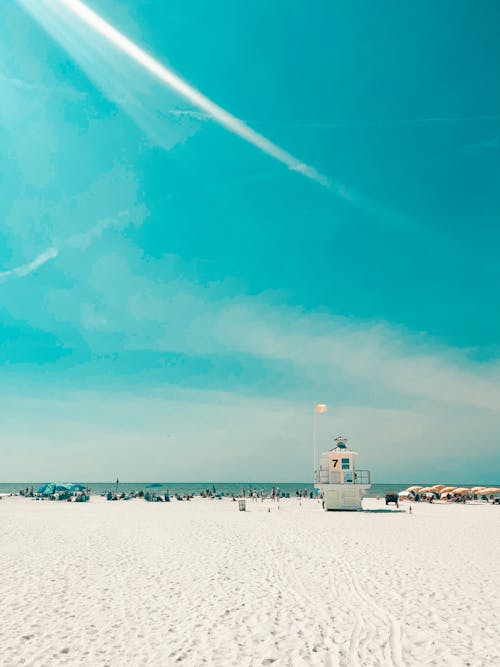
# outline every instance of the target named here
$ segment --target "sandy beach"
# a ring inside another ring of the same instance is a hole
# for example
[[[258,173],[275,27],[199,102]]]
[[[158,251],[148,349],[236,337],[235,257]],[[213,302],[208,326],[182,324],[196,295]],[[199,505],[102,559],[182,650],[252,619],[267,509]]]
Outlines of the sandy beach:
[[[281,500],[278,511],[276,503],[247,501],[248,512],[242,513],[230,499],[150,504],[140,500],[108,502],[97,496],[86,504],[43,502],[14,497],[0,501],[0,535],[2,622],[0,626],[0,662],[1,666],[90,665],[271,665],[474,665],[500,665],[500,560],[500,507],[488,505],[414,505],[414,512],[324,513],[316,500]],[[383,501],[364,501],[367,510],[385,510]]]

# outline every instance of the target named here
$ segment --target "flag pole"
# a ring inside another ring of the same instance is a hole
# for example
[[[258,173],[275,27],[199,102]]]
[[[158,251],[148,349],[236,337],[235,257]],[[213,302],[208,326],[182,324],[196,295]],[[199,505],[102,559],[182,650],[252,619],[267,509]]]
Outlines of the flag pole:
[[[317,403],[315,402],[313,407],[314,411],[313,426],[313,485],[315,481],[317,463]]]

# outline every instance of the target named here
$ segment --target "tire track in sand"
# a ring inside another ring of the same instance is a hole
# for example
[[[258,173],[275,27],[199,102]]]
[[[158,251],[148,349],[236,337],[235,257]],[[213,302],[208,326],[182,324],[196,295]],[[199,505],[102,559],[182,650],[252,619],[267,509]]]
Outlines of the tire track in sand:
[[[349,610],[354,617],[354,623],[348,643],[345,667],[364,667],[368,665],[383,665],[383,667],[405,667],[401,646],[401,634],[399,622],[384,608],[379,605],[364,589],[357,575],[345,557],[336,557],[328,571],[328,576],[331,590],[345,589],[345,598],[353,600]],[[327,614],[322,604],[318,605],[305,588],[298,576],[292,563],[289,572],[293,572],[295,581],[302,597],[318,611],[326,622],[331,626],[332,617]],[[300,549],[300,555],[302,559],[307,551],[315,551],[310,549]],[[311,535],[311,546],[316,536]],[[369,611],[368,615],[358,609]],[[340,607],[339,612],[343,611]]]
[[[381,623],[383,628],[388,628],[388,637],[385,654],[381,664],[388,665],[395,667],[406,667],[402,655],[401,630],[399,621],[385,609],[380,606],[363,588],[356,573],[353,569],[347,562],[340,563],[340,565],[351,585],[352,590],[358,598],[360,602],[364,604]],[[352,660],[352,653],[350,657]]]

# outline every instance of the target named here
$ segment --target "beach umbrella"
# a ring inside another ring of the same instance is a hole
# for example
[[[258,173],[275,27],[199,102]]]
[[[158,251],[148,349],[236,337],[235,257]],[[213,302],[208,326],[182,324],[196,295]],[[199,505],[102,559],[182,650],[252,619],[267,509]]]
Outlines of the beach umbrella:
[[[484,488],[479,491],[480,494],[485,495],[489,495],[491,494],[500,492],[500,489],[495,487],[487,487],[489,488]]]
[[[477,487],[472,487],[471,491],[475,493],[479,492],[488,487],[480,486],[475,486]]]
[[[78,483],[73,483],[75,484],[71,484],[67,485],[67,489],[70,491],[81,491],[86,489],[87,488],[85,485]]]
[[[450,487],[444,487],[441,491],[442,495],[444,492],[444,494],[453,492],[456,487],[448,486]]]
[[[417,491],[421,489],[423,487],[419,486],[413,486],[409,487],[405,490],[410,492],[413,491]]]
[[[430,487],[432,491],[442,491],[445,487],[446,489],[446,485],[445,485],[437,484],[439,485],[434,485],[431,487]]]
[[[68,491],[68,485],[52,482],[42,484],[36,492],[45,495],[50,495],[58,491]]]
[[[429,491],[431,487],[421,487],[419,490],[419,492],[425,492]]]
[[[51,482],[49,483],[45,483],[41,486],[38,488],[37,493],[44,495],[48,495],[52,494],[55,490],[55,484]]]
[[[452,492],[452,494],[456,494],[460,495],[471,492],[469,488],[465,488],[459,487],[460,488],[455,488]]]

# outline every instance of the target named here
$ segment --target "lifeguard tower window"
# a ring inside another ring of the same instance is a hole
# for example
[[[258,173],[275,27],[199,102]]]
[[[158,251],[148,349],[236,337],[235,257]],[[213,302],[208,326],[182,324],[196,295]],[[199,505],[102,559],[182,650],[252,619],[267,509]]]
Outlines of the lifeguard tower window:
[[[349,458],[342,458],[342,470],[349,470],[350,466],[350,462]]]

